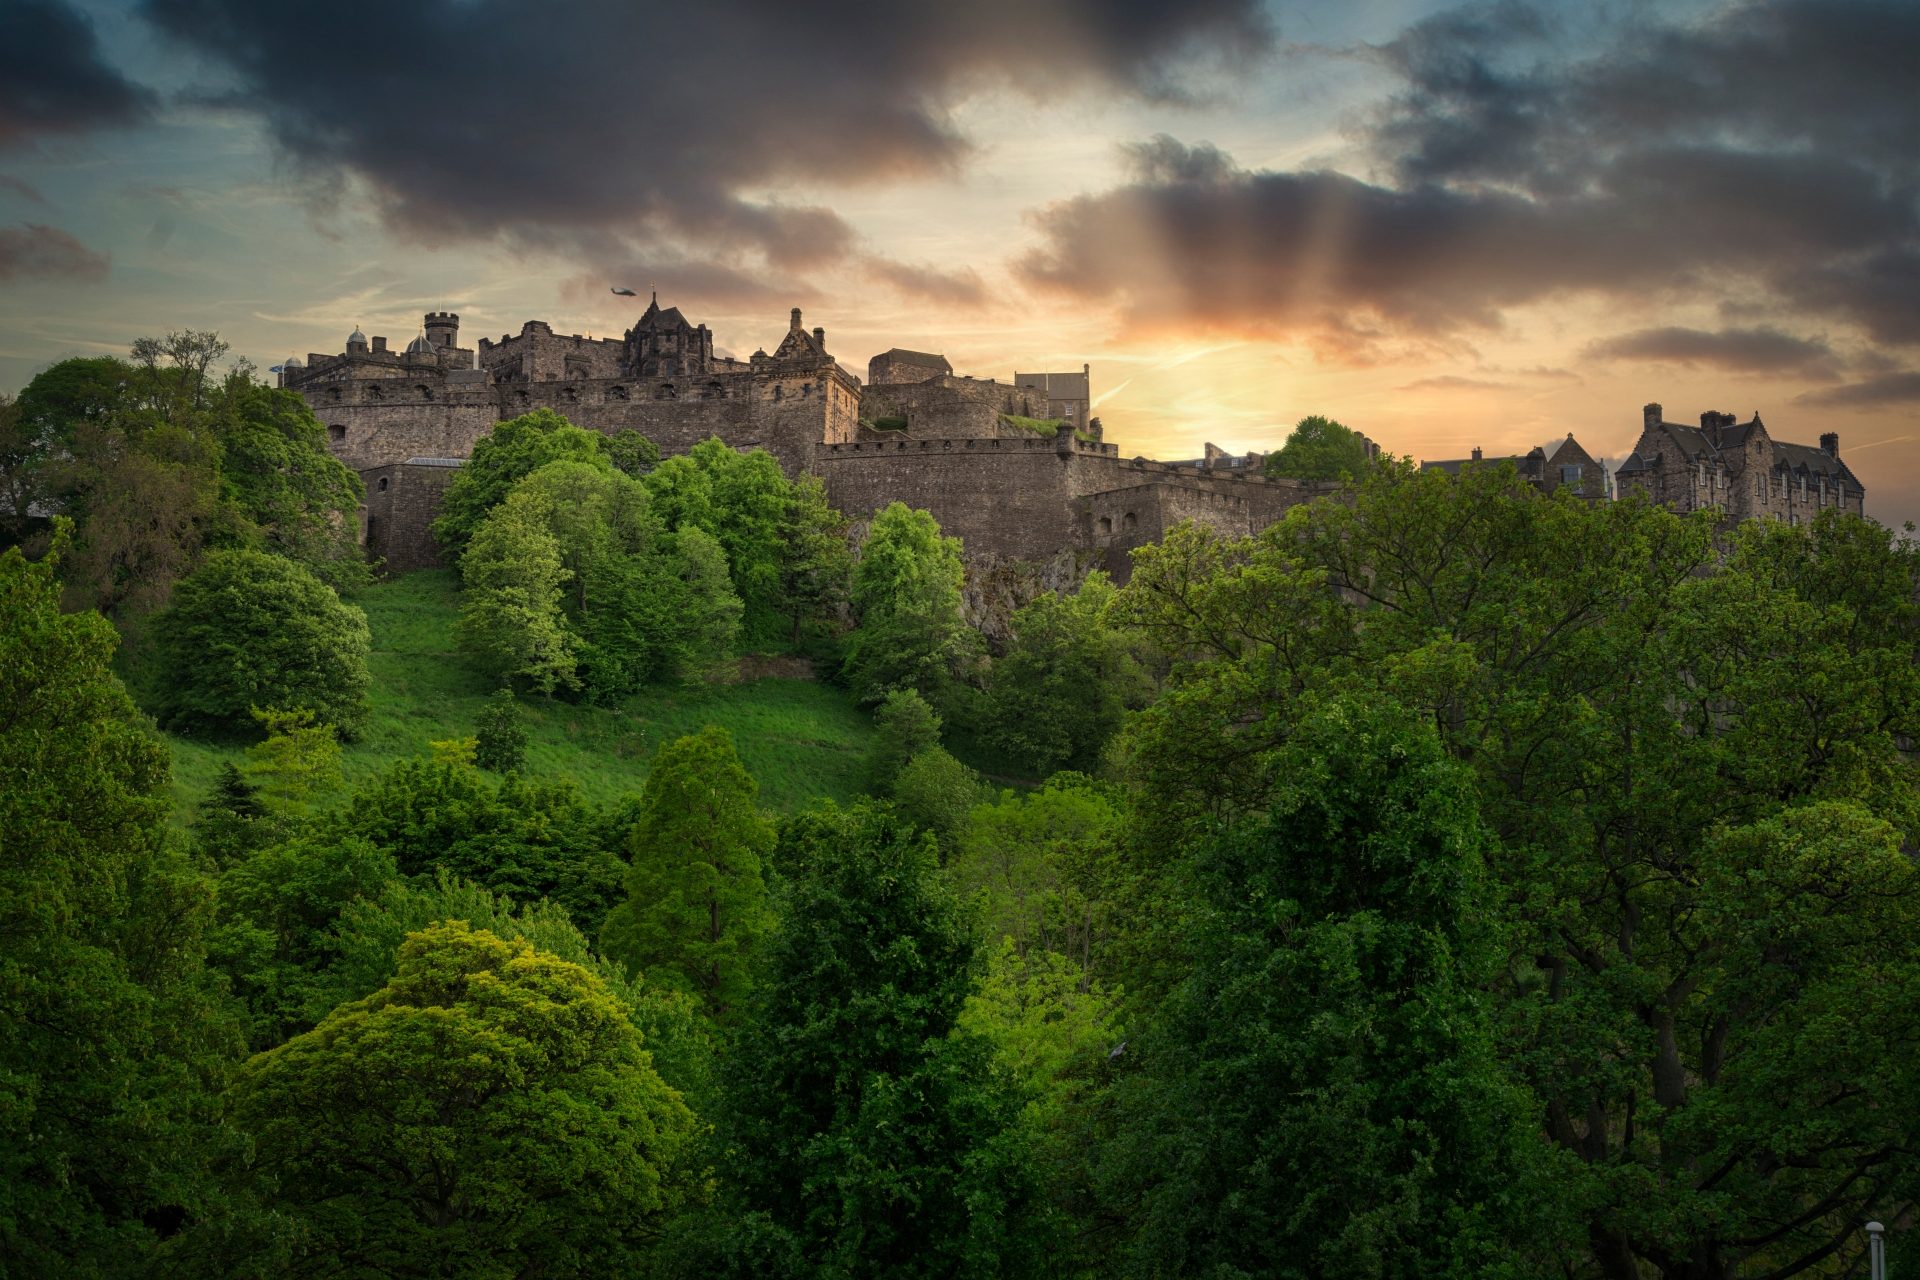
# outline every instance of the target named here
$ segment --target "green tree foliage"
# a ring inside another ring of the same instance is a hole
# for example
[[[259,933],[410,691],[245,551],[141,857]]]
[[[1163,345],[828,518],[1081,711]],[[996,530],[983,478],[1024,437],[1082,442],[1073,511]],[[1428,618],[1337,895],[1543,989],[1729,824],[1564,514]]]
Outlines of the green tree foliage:
[[[1722,833],[1772,823],[1812,803],[1858,804],[1912,841],[1919,822],[1913,763],[1899,744],[1919,734],[1920,551],[1876,526],[1829,511],[1810,530],[1752,521],[1717,548],[1710,516],[1680,517],[1638,501],[1592,505],[1538,495],[1505,468],[1476,469],[1458,478],[1382,464],[1347,503],[1310,503],[1258,538],[1232,543],[1190,529],[1141,554],[1123,599],[1130,614],[1175,661],[1167,692],[1140,719],[1126,753],[1144,789],[1137,845],[1147,857],[1269,801],[1309,689],[1390,697],[1418,709],[1476,780],[1479,811],[1498,839],[1487,856],[1508,918],[1496,1000],[1501,1055],[1531,1092],[1535,1123],[1579,1168],[1567,1178],[1582,1216],[1585,1268],[1603,1277],[1785,1274],[1855,1255],[1860,1216],[1911,1196],[1914,1144],[1853,1120],[1853,1103],[1889,1087],[1873,1063],[1836,1054],[1809,1090],[1781,1091],[1761,1142],[1747,1082],[1774,1077],[1791,1058],[1773,1028],[1816,1025],[1853,997],[1783,983],[1764,1006],[1733,998],[1722,957],[1768,946],[1770,921],[1830,911],[1834,929],[1796,938],[1796,973],[1836,973],[1855,962],[1841,935],[1890,937],[1876,913],[1895,904],[1807,880],[1774,883],[1780,901],[1725,915],[1702,907],[1710,877],[1766,879],[1762,865],[1714,871],[1719,849],[1757,860],[1764,842],[1723,843]],[[1875,1024],[1876,1051],[1912,1060],[1904,1025],[1862,1005],[1846,1016]],[[1911,953],[1890,945],[1875,966],[1897,972]],[[1917,1132],[1920,1113],[1894,1108]]]
[[[367,664],[371,641],[365,614],[301,566],[280,557],[253,551],[218,551],[208,556],[202,568],[180,583],[172,603],[155,621],[154,634],[162,677],[155,690],[156,712],[166,724],[184,727],[235,728],[247,722],[254,707],[307,709],[321,722],[350,733],[362,722],[370,679]]]
[[[312,712],[305,709],[283,711],[254,708],[252,714],[265,733],[265,739],[248,749],[248,773],[259,782],[258,793],[280,812],[299,814],[339,789],[343,782],[340,764],[341,750],[337,734],[331,725],[316,722]]]
[[[1045,593],[1016,612],[1012,621],[1014,638],[1010,650],[991,666],[987,719],[989,738],[1000,750],[1038,777],[1065,768],[1086,771],[1096,766],[1105,743],[1119,728],[1127,708],[1145,702],[1146,682],[1123,637],[1107,620],[1115,590],[1104,574],[1096,572],[1071,597]]]
[[[561,602],[570,576],[563,566],[559,542],[549,528],[550,506],[544,495],[531,495],[517,503],[501,503],[474,531],[460,560],[466,591],[455,639],[461,649],[483,672],[548,695],[561,688],[576,688],[576,640],[566,624]]]
[[[359,478],[327,451],[324,428],[298,393],[248,383],[236,385],[214,416],[214,433],[219,446],[221,497],[245,524],[244,541],[304,565],[330,585],[342,589],[363,583],[369,574],[356,539],[357,509],[365,494]]]
[[[984,797],[980,776],[942,747],[934,746],[918,753],[904,765],[894,780],[891,796],[903,819],[934,836],[944,861],[954,855],[966,831],[974,806]]]
[[[1018,1099],[984,1039],[956,1025],[977,973],[973,925],[936,868],[931,843],[882,810],[863,807],[844,813],[827,808],[798,817],[784,829],[778,862],[789,879],[764,981],[725,1067],[727,1099],[721,1171],[732,1216],[725,1219],[732,1274],[763,1276],[1016,1276],[1041,1270],[1039,1217],[1025,1132],[1018,1124]]]
[[[779,578],[777,597],[791,618],[790,643],[800,644],[808,627],[833,629],[848,601],[854,558],[848,537],[849,521],[828,503],[824,483],[815,475],[802,475],[792,483],[778,532]]]
[[[635,479],[641,478],[659,464],[661,457],[658,447],[638,431],[625,429],[600,437],[600,444],[607,458],[617,470]]]
[[[941,718],[919,693],[911,688],[889,692],[874,713],[875,729],[866,762],[868,788],[874,795],[889,796],[900,773],[914,756],[941,745]]]
[[[726,730],[710,726],[699,734],[678,739],[661,750],[652,763],[627,841],[630,863],[626,877],[626,900],[609,913],[600,938],[605,951],[653,984],[692,992],[717,1016],[737,1008],[750,989],[751,964],[771,924],[763,864],[773,841],[773,826],[756,808],[757,785],[741,764]]]
[[[334,1010],[315,1029],[249,1061],[234,1089],[234,1115],[256,1144],[258,1167],[274,1204],[305,1229],[300,1269],[310,1273],[513,1278],[533,1271],[584,1276],[634,1273],[644,1266],[652,1238],[681,1195],[676,1164],[691,1135],[692,1118],[681,1099],[657,1075],[626,1011],[604,983],[585,969],[454,921],[412,934],[401,949],[397,973],[380,991]]]
[[[277,836],[279,827],[258,786],[249,781],[236,763],[223,763],[212,789],[198,804],[191,828],[195,852],[207,864],[220,869],[265,846]]]
[[[602,818],[585,803],[572,779],[517,775],[494,779],[470,764],[448,761],[408,760],[396,764],[359,787],[345,815],[345,830],[390,854],[402,875],[420,876],[443,870],[525,903],[546,897],[565,907],[584,927],[594,927],[619,896],[625,868],[609,847]]]
[[[598,434],[575,427],[557,412],[542,408],[500,423],[475,443],[471,456],[456,472],[445,493],[432,531],[451,562],[464,568],[464,552],[483,521],[521,479],[550,462],[568,460],[611,470],[614,465]]]
[[[475,762],[479,767],[498,773],[516,772],[524,768],[528,737],[518,700],[510,689],[502,688],[495,693],[482,710],[475,740]]]
[[[937,706],[974,637],[963,622],[960,606],[964,573],[959,539],[943,536],[930,513],[894,502],[874,517],[855,572],[850,601],[859,626],[848,642],[844,674],[862,702],[877,703],[893,689],[913,688]]]
[[[1110,972],[1107,949],[1114,936],[1130,873],[1125,848],[1125,810],[1117,792],[1080,774],[1056,774],[1039,790],[1023,795],[1007,793],[972,810],[952,872],[962,892],[981,901],[987,936],[993,940],[1010,939],[1021,954],[1047,950],[1069,958],[1088,976]]]
[[[211,1104],[238,1033],[206,978],[201,946],[211,891],[168,839],[169,758],[108,668],[116,638],[99,614],[62,614],[55,579],[56,556],[29,564],[16,548],[0,554],[0,837],[0,1197],[0,1273],[24,1276],[133,1275],[152,1254],[159,1230],[211,1212],[216,1191],[204,1171],[211,1150],[224,1140]]]
[[[1338,422],[1320,415],[1311,415],[1301,419],[1294,427],[1283,447],[1266,458],[1265,473],[1270,476],[1317,482],[1357,479],[1365,475],[1374,461],[1360,435]]]
[[[1136,1245],[1142,1275],[1474,1276],[1505,1275],[1543,1224],[1530,1218],[1543,1199],[1545,1139],[1530,1125],[1526,1096],[1501,1071],[1483,988],[1497,964],[1473,778],[1411,714],[1345,700],[1303,715],[1268,812],[1195,849],[1189,934],[1193,970],[1134,1046],[1145,1062],[1122,1143],[1146,1186]]]

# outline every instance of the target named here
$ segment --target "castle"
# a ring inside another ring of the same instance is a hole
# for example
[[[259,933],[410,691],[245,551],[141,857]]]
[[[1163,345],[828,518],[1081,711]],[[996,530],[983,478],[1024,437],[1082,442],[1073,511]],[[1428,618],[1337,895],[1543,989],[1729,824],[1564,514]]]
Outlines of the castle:
[[[403,352],[354,330],[340,354],[312,353],[281,366],[281,385],[302,394],[326,428],[330,447],[367,485],[363,532],[369,552],[397,571],[438,562],[429,526],[453,472],[496,423],[539,408],[551,408],[579,426],[608,433],[637,429],[669,456],[712,436],[737,449],[764,448],[792,475],[819,475],[834,506],[858,520],[897,500],[931,511],[946,532],[962,538],[975,573],[1006,563],[1050,568],[1044,577],[1062,583],[1098,567],[1126,576],[1129,551],[1190,518],[1237,537],[1252,533],[1325,488],[1227,466],[1176,464],[1121,457],[1091,413],[1090,372],[1017,374],[1013,382],[958,376],[939,354],[894,349],[872,358],[864,384],[829,355],[824,328],[805,329],[798,307],[771,354],[761,348],[745,361],[715,354],[713,333],[655,298],[634,326],[618,339],[556,334],[544,321],[526,321],[520,332],[461,346],[458,315],[433,311]]]
[[[1773,440],[1756,411],[1750,422],[1737,423],[1734,414],[1711,411],[1701,414],[1699,426],[1665,422],[1662,404],[1650,403],[1643,408],[1643,429],[1633,451],[1615,474],[1622,492],[1641,490],[1655,501],[1683,512],[1715,507],[1734,519],[1772,517],[1797,526],[1811,520],[1821,509],[1834,508],[1857,515],[1864,514],[1864,488],[1840,456],[1838,433],[1822,433],[1818,447]]]

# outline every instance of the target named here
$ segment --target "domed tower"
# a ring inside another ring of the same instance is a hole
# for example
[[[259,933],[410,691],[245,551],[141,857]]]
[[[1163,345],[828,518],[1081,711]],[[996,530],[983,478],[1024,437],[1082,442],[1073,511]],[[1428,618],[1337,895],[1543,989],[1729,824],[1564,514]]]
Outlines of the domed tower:
[[[346,355],[368,355],[370,350],[367,337],[356,324],[355,329],[351,332],[346,341]]]
[[[432,363],[436,361],[438,354],[435,343],[426,335],[422,334],[409,342],[405,352],[405,359],[410,363]]]
[[[460,317],[454,313],[442,311],[425,314],[424,329],[425,337],[439,350],[451,350],[457,347],[457,337]]]
[[[279,385],[284,388],[297,376],[304,371],[304,363],[297,355],[289,356],[281,366]]]

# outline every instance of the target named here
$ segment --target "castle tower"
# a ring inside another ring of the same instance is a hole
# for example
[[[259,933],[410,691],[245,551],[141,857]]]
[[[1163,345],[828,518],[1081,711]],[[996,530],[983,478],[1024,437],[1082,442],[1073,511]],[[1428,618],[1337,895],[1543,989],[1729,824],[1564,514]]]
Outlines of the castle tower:
[[[459,316],[454,313],[441,311],[426,314],[424,320],[425,337],[437,348],[445,350],[456,347],[459,324]]]

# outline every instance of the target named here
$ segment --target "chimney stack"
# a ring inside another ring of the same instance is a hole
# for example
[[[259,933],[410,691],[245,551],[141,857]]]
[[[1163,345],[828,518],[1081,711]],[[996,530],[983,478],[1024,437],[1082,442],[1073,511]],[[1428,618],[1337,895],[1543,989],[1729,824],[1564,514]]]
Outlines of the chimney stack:
[[[377,353],[384,353],[388,350],[386,337],[382,336],[376,336],[372,338],[372,352]]]
[[[813,330],[813,335],[816,345],[824,352],[824,328],[816,326]]]
[[[1649,403],[1643,407],[1643,418],[1644,428],[1648,430],[1656,429],[1663,422],[1663,407],[1658,403]]]
[[[1476,462],[1482,461],[1482,450],[1479,446],[1475,446],[1471,452],[1471,459]]]
[[[800,307],[795,307],[791,309],[790,331],[800,331],[802,328],[802,313]]]
[[[1824,433],[1819,437],[1820,447],[1824,452],[1837,459],[1839,455],[1839,438],[1837,433],[1833,432]]]

